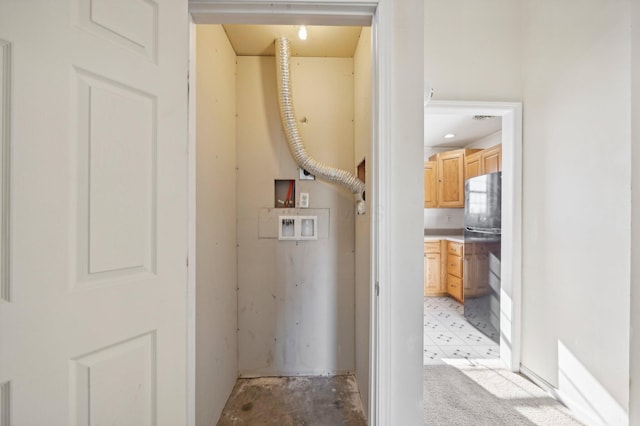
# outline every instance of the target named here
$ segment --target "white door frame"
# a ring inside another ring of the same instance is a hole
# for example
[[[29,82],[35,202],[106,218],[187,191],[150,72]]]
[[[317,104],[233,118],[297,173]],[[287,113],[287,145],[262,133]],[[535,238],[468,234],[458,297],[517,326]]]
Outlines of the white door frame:
[[[521,342],[522,286],[521,262],[522,250],[521,229],[522,205],[522,103],[451,101],[430,101],[425,110],[425,114],[446,114],[470,116],[475,115],[493,115],[502,117],[502,229],[501,274],[500,331],[500,358],[513,371],[520,371]]]
[[[193,34],[193,24],[298,24],[302,22],[309,25],[352,25],[372,27],[372,77],[373,129],[371,172],[373,176],[371,203],[371,272],[370,292],[375,295],[376,285],[389,269],[390,252],[385,240],[390,224],[388,217],[380,217],[378,210],[387,200],[390,189],[387,183],[390,171],[387,159],[391,144],[388,135],[391,112],[389,104],[391,81],[389,49],[393,29],[390,2],[386,2],[384,7],[376,0],[371,1],[331,2],[299,0],[295,1],[266,0],[250,1],[245,0],[225,1],[189,1],[189,10],[191,18],[190,52],[193,60],[195,41]],[[378,349],[387,347],[391,330],[388,319],[390,315],[389,298],[370,297],[369,389],[369,419],[371,425],[386,424],[383,419],[387,418],[391,397],[389,388],[390,366],[388,353]],[[187,401],[188,425],[195,425],[195,233],[195,106],[193,90],[190,90],[189,105],[189,181],[188,202],[189,214],[188,245],[190,258],[187,290],[188,332],[187,351],[188,397]],[[190,75],[195,75],[195,70],[190,68]]]

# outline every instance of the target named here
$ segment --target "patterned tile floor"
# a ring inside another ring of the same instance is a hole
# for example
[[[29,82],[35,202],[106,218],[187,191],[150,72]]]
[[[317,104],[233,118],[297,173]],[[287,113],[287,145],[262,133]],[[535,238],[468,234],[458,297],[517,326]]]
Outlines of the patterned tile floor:
[[[424,365],[446,364],[442,359],[499,359],[499,345],[480,332],[465,319],[463,305],[449,297],[424,297],[424,350],[423,355]]]

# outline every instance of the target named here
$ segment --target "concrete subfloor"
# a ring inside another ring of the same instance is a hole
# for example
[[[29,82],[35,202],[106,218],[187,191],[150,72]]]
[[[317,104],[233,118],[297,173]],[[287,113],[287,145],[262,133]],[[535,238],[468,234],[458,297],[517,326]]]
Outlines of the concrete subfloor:
[[[367,426],[355,377],[348,375],[329,377],[269,377],[246,379],[242,378],[238,380],[223,410],[218,426],[241,425],[267,425],[290,426],[297,425],[332,426],[344,425],[349,426]]]

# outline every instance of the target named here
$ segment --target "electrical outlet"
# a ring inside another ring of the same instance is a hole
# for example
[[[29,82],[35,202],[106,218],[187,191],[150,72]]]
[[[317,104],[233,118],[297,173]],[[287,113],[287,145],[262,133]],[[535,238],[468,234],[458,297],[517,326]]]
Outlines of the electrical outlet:
[[[299,207],[302,208],[309,208],[309,193],[300,193],[300,202]]]

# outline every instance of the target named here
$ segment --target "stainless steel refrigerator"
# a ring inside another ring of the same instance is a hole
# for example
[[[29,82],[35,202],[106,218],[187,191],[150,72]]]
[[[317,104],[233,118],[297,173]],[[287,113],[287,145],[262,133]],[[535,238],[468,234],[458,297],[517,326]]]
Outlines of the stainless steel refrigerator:
[[[501,227],[501,171],[471,178],[465,181],[464,234],[464,315],[471,324],[494,341],[499,344],[500,316],[500,289]]]

